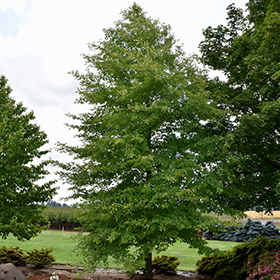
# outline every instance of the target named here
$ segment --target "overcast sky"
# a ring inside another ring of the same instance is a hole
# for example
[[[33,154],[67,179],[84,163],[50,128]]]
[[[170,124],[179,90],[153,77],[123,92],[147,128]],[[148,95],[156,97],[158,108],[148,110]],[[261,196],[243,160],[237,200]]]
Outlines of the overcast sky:
[[[84,62],[80,54],[88,52],[87,44],[103,38],[103,28],[113,27],[115,22],[121,18],[120,14],[121,10],[125,10],[135,2],[142,6],[149,16],[159,19],[163,23],[170,24],[175,37],[184,45],[184,50],[188,53],[198,53],[198,44],[203,39],[202,30],[210,25],[214,27],[226,23],[226,7],[234,2],[239,7],[244,8],[247,1],[241,0],[142,0],[135,1],[129,0],[0,0],[0,74],[6,75],[13,90],[12,96],[18,101],[22,101],[24,106],[35,113],[36,121],[47,134],[50,142],[48,147],[52,148],[57,141],[71,143],[75,143],[72,132],[63,125],[70,120],[64,115],[68,112],[79,112],[79,108],[73,104],[76,97],[76,89],[78,84],[68,72],[72,70],[84,70]],[[67,187],[58,182],[60,189],[55,201],[63,201],[59,199],[68,195]],[[51,158],[63,160],[63,156],[52,150]]]

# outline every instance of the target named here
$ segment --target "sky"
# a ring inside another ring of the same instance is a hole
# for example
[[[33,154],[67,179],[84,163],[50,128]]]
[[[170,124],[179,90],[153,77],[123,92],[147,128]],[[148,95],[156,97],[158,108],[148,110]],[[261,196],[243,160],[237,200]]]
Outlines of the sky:
[[[163,23],[171,25],[172,31],[183,46],[184,51],[190,54],[195,53],[199,54],[198,45],[203,38],[202,30],[210,26],[215,27],[220,24],[226,24],[226,7],[234,2],[236,6],[245,9],[246,0],[137,0],[18,0],[0,0],[0,73],[9,79],[9,84],[13,90],[12,95],[15,100],[34,112],[36,119],[36,123],[48,134],[49,143],[46,148],[52,149],[48,156],[55,160],[68,161],[67,157],[55,151],[54,147],[57,142],[67,143],[72,145],[78,143],[74,136],[74,132],[69,130],[64,124],[72,121],[65,115],[69,113],[80,113],[85,108],[74,104],[78,83],[68,72],[79,69],[82,73],[85,68],[81,54],[88,53],[88,43],[104,38],[103,28],[114,27],[114,22],[121,19],[120,11],[125,10],[135,2],[140,5],[146,11],[148,16],[159,20]],[[57,184],[60,188],[53,200],[64,203],[64,197],[69,195],[68,186],[62,184],[59,180]],[[50,179],[54,178],[54,168],[50,168]]]

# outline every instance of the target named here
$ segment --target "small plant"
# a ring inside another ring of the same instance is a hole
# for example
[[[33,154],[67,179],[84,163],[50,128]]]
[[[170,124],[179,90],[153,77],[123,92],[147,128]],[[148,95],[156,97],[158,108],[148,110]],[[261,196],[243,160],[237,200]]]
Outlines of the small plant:
[[[71,279],[72,280],[84,280],[86,277],[85,273],[82,271],[80,271],[76,273]]]
[[[28,251],[27,254],[26,262],[29,264],[34,265],[37,267],[42,267],[50,265],[51,263],[55,261],[55,257],[54,256],[50,254],[53,250],[53,248],[46,248],[48,249],[43,249],[39,250],[35,249],[32,251]]]
[[[54,272],[53,272],[51,277],[50,275],[50,280],[59,280],[59,276]]]
[[[280,266],[280,256],[279,251],[275,249],[270,252],[269,251],[265,251],[264,253],[260,255],[258,259],[258,263],[254,264],[250,259],[248,262],[249,270],[250,276],[249,274],[248,280],[255,280],[259,279],[264,280],[273,280],[280,279],[280,272],[279,268]]]
[[[22,273],[26,278],[27,280],[28,278],[33,276],[33,273],[29,271],[22,271]]]
[[[163,255],[161,256],[156,256],[152,261],[152,266],[155,271],[155,273],[160,273],[168,275],[172,274],[176,274],[176,270],[180,262],[179,262],[177,257]]]
[[[24,251],[21,248],[17,247],[10,247],[2,246],[0,249],[0,263],[12,263],[17,266],[24,266],[26,263],[26,255]]]

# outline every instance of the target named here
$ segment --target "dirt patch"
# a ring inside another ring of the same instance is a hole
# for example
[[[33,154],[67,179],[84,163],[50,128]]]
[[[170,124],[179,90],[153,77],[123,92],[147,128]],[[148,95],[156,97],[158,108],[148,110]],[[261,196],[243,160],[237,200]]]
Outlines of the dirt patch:
[[[54,265],[54,266],[41,269],[36,268],[32,267],[16,267],[25,275],[28,280],[49,280],[53,273],[59,276],[59,280],[121,280],[142,280],[143,278],[141,272],[131,276],[117,269],[109,269],[97,268],[95,273],[83,273],[82,268],[62,265]],[[201,280],[206,278],[200,276],[195,272],[182,271],[178,271],[177,275],[172,276],[162,275],[154,275],[153,279],[156,280]]]

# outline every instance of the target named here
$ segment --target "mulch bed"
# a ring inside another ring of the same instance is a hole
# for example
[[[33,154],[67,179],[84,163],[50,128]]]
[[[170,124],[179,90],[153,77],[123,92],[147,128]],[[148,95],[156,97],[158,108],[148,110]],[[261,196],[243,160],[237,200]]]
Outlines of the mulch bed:
[[[26,267],[16,267],[25,275],[28,280],[49,280],[53,273],[59,276],[59,280],[142,280],[143,278],[141,273],[130,276],[120,270],[116,269],[107,269],[97,268],[94,274],[90,273],[84,273],[78,272],[80,268],[71,266],[59,265],[54,265],[54,266],[41,269],[36,268],[28,266]],[[154,275],[153,279],[156,280],[202,280],[206,278],[198,275],[194,272],[189,272],[181,271],[177,274],[179,275],[169,276],[161,274],[159,275]]]

